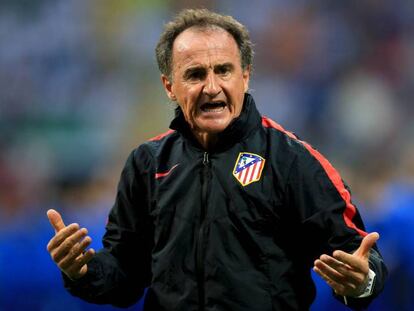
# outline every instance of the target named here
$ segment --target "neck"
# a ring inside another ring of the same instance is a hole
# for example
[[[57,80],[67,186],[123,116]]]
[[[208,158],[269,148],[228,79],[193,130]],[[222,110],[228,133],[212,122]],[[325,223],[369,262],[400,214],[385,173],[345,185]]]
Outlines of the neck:
[[[193,133],[197,140],[205,150],[208,150],[213,149],[217,142],[218,138],[217,134],[208,133],[204,132],[193,132]]]

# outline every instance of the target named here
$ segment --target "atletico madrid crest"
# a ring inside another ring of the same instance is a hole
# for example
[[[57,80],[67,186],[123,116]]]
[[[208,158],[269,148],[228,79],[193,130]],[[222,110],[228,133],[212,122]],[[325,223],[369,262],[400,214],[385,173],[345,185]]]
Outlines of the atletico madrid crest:
[[[253,153],[241,152],[238,157],[233,171],[233,176],[244,186],[257,181],[260,180],[261,174],[265,163],[265,159],[258,155]]]

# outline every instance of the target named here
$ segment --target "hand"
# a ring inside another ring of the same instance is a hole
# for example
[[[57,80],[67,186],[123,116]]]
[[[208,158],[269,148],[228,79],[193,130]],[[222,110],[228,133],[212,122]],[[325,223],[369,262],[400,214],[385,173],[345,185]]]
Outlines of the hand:
[[[55,231],[55,236],[48,242],[47,249],[50,254],[52,259],[57,265],[70,279],[75,280],[80,278],[86,274],[87,270],[87,264],[96,252],[92,249],[85,250],[90,244],[92,240],[87,234],[87,229],[83,228],[79,230],[79,225],[75,223],[65,226],[61,216],[57,211],[51,209],[47,211],[47,216],[51,224]]]
[[[352,254],[337,250],[333,252],[333,257],[325,254],[321,255],[319,259],[315,260],[313,270],[325,280],[330,287],[332,287],[336,294],[344,296],[355,297],[360,296],[367,285],[369,268],[369,256],[370,250],[379,238],[379,233],[373,232],[364,237],[359,248]]]

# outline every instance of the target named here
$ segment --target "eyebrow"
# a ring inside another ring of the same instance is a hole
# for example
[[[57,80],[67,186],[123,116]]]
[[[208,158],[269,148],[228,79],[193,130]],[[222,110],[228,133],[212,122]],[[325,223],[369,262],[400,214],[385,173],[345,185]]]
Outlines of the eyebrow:
[[[197,65],[186,69],[184,73],[185,76],[188,76],[196,72],[198,72],[206,69],[206,67],[201,65]],[[235,65],[229,62],[225,62],[227,63],[218,64],[214,66],[214,70],[219,69],[227,68],[229,69],[233,69]]]
[[[196,72],[198,72],[205,69],[205,67],[201,66],[193,66],[195,67],[191,67],[185,70],[184,75],[187,76],[188,76]]]
[[[228,63],[219,64],[215,66],[214,65],[214,69],[220,68],[219,69],[225,68],[232,69],[234,68],[234,64],[229,62],[226,62]]]

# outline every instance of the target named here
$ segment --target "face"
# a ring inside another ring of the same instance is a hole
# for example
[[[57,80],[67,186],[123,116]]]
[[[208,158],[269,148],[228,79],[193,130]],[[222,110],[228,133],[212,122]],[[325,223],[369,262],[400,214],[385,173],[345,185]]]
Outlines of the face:
[[[182,109],[186,120],[190,125],[193,132],[198,136],[207,136],[217,134],[225,129],[233,119],[239,116],[242,110],[244,95],[248,88],[250,73],[250,68],[243,70],[241,66],[240,54],[237,43],[229,33],[219,28],[204,30],[189,28],[180,34],[175,40],[173,45],[172,82],[165,76],[161,77],[165,89],[170,99],[177,102]]]

